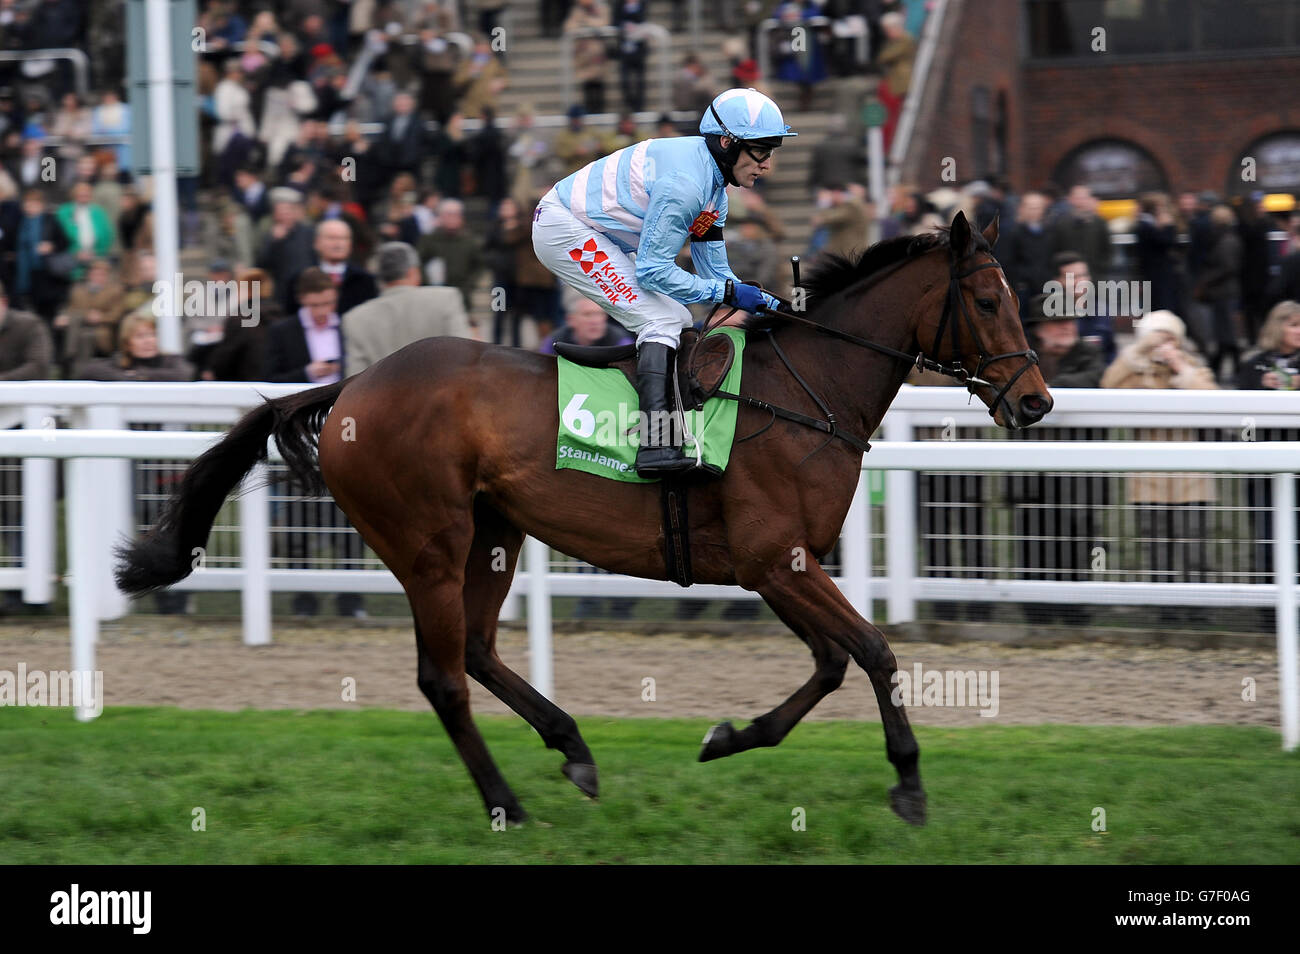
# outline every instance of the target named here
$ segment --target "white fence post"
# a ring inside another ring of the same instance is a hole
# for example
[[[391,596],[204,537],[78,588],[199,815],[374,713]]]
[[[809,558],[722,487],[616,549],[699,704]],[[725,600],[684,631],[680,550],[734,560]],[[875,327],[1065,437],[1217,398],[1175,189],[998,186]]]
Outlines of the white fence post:
[[[1290,751],[1300,745],[1300,653],[1297,646],[1296,552],[1294,474],[1276,474],[1273,478],[1274,573],[1277,590],[1276,606],[1282,741],[1284,750]]]
[[[915,604],[916,554],[915,472],[906,470],[891,470],[886,473],[885,483],[886,497],[885,513],[887,574],[889,582],[887,615],[890,625],[914,621],[916,614]],[[910,443],[914,438],[911,414],[903,412],[887,416],[884,423],[885,440]]]
[[[856,491],[842,531],[842,571],[846,598],[863,618],[870,620],[872,610],[870,588],[871,560],[870,533],[870,494],[867,471],[860,471]]]
[[[549,565],[549,546],[529,535],[525,542],[528,583],[528,623],[530,666],[530,682],[546,699],[554,699],[550,593],[547,580]]]
[[[243,621],[243,640],[246,645],[268,645],[271,641],[271,596],[268,572],[270,568],[270,535],[268,469],[265,463],[258,463],[245,477],[239,503],[240,535],[240,552],[243,575],[241,602]]]
[[[29,457],[22,460],[23,584],[23,601],[30,604],[51,604],[54,600],[54,578],[57,546],[56,493],[57,465],[55,459]],[[32,405],[24,409],[23,429],[38,430],[50,440],[56,440],[54,408],[46,405]]]
[[[67,464],[66,509],[66,542],[71,577],[69,607],[71,635],[71,665],[74,672],[91,673],[95,670],[96,644],[98,633],[98,598],[100,594],[96,576],[97,552],[87,542],[95,539],[98,491],[94,461],[83,459],[70,459]],[[75,716],[78,721],[90,721],[96,715],[93,709],[84,705],[86,694],[82,692],[83,705],[76,709]],[[95,699],[101,706],[103,699]]]
[[[129,601],[117,588],[113,575],[112,550],[118,543],[134,538],[133,494],[131,484],[132,462],[125,458],[106,458],[87,462],[93,474],[99,519],[86,524],[86,534],[78,539],[78,546],[91,545],[98,559],[93,567],[98,589],[97,604],[98,619],[104,620],[120,618],[128,613]],[[120,405],[97,405],[86,408],[86,420],[91,429],[125,430],[123,410]]]
[[[515,621],[519,619],[520,615],[520,599],[519,595],[513,587],[503,601],[498,616],[498,621]]]

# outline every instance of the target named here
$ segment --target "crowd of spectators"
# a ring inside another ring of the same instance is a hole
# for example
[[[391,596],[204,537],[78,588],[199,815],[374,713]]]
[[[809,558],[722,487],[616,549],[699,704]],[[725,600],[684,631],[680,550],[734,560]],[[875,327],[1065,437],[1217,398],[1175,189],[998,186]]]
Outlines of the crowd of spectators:
[[[884,211],[875,208],[861,182],[852,180],[864,161],[854,139],[833,135],[843,120],[833,120],[827,138],[814,149],[808,180],[809,196],[816,207],[806,256],[842,254],[880,239],[919,234],[948,223],[959,209],[982,229],[996,216],[1000,224],[996,254],[1020,302],[1022,320],[1031,339],[1043,325],[1030,313],[1036,298],[1048,295],[1047,309],[1064,309],[1076,321],[1081,339],[1096,344],[1107,363],[1115,359],[1122,339],[1130,339],[1140,316],[1158,311],[1170,312],[1184,323],[1187,346],[1200,357],[1221,387],[1246,386],[1267,347],[1262,335],[1269,312],[1280,303],[1300,301],[1300,206],[1260,193],[1226,199],[1211,192],[1149,193],[1102,216],[1100,201],[1085,183],[1062,189],[1054,185],[1015,193],[1005,181],[980,181],[926,192],[905,183],[892,188]]]
[[[375,252],[382,242],[403,241],[418,252],[422,283],[459,289],[471,337],[534,348],[567,323],[554,278],[532,255],[528,229],[536,202],[553,182],[600,156],[650,135],[679,135],[667,113],[652,129],[640,127],[633,114],[645,108],[647,53],[659,34],[687,29],[686,4],[650,6],[645,0],[559,0],[539,4],[544,36],[570,35],[578,95],[565,128],[541,133],[525,103],[504,127],[496,121],[510,77],[506,42],[498,42],[504,2],[475,2],[470,13],[457,0],[253,2],[249,0],[202,0],[195,32],[200,108],[200,173],[179,181],[185,277],[233,284],[209,303],[256,306],[258,321],[233,327],[227,314],[186,314],[181,357],[195,380],[257,379],[290,373],[270,366],[274,324],[297,320],[299,275],[316,266],[334,279],[340,317],[377,294]],[[181,277],[155,274],[150,183],[132,176],[129,108],[121,97],[121,70],[98,70],[91,103],[79,100],[66,61],[34,61],[0,71],[0,275],[16,308],[38,314],[50,336],[50,375],[85,377],[127,367],[119,332],[127,316],[150,317],[152,284]],[[701,113],[720,85],[793,79],[808,94],[825,77],[880,69],[901,96],[908,55],[897,42],[919,28],[924,5],[898,0],[754,0],[710,6],[703,14],[733,33],[716,65],[688,53],[672,86],[672,107]],[[91,52],[113,43],[121,59],[123,9],[117,0],[95,9],[83,0],[3,0],[0,4],[0,46],[19,49],[77,47]],[[738,251],[764,284],[781,287],[774,244],[785,230],[758,194],[733,197]],[[832,249],[848,248],[864,217],[864,190],[845,173],[827,190],[819,220]],[[584,117],[616,106],[623,111],[616,125],[587,126]],[[211,266],[194,275],[196,258]],[[773,75],[758,75],[765,58]]]
[[[1229,203],[1210,193],[1140,196],[1132,220],[1109,222],[1098,214],[1098,202],[1086,186],[1012,194],[1004,188],[977,182],[965,189],[925,194],[903,187],[895,191],[890,215],[875,224],[883,234],[914,234],[962,209],[981,226],[1000,217],[999,259],[1020,300],[1026,337],[1038,353],[1043,377],[1052,388],[1241,389],[1300,390],[1300,214],[1268,211],[1271,200],[1259,193]],[[1017,575],[1032,580],[1081,580],[1093,578],[1097,548],[1105,537],[1101,521],[1118,500],[1117,484],[1103,475],[1024,474],[1006,477],[1003,493],[1013,512]],[[1142,474],[1123,477],[1123,496],[1143,575],[1155,582],[1205,582],[1226,569],[1216,545],[1224,487],[1209,474]],[[992,568],[984,517],[996,483],[983,475],[918,475],[926,571],[941,576],[983,576]],[[1244,480],[1250,539],[1271,540],[1271,487],[1267,479]],[[1023,605],[1028,622],[1086,624],[1093,614],[1088,606]],[[1054,429],[1050,425],[1014,435],[1021,440],[1105,440],[1105,428]],[[1195,441],[1206,436],[1193,430],[1137,428],[1131,437],[1144,441]],[[1272,570],[1271,547],[1261,541],[1237,571],[1265,575]],[[938,614],[979,621],[990,619],[991,605],[971,603],[938,608]],[[1198,618],[1193,610],[1169,605],[1155,609],[1156,624],[1177,627]],[[1120,307],[1099,291],[1101,282],[1121,283],[1131,293]],[[1293,430],[1254,435],[1259,440],[1296,439]],[[1268,614],[1260,614],[1259,629],[1273,626]]]

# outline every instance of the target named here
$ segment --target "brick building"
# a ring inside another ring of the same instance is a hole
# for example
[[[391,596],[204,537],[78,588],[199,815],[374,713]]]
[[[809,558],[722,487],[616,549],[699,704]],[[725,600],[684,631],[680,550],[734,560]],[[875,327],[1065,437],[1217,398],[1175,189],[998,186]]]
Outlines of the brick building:
[[[941,186],[945,157],[954,160],[957,182],[1002,175],[1016,189],[1087,182],[1104,198],[1130,198],[1145,190],[1210,190],[1229,195],[1255,191],[1300,193],[1300,3],[1295,0],[948,0],[932,67],[914,81],[913,92],[922,94],[915,133],[900,169],[902,180],[929,189]]]

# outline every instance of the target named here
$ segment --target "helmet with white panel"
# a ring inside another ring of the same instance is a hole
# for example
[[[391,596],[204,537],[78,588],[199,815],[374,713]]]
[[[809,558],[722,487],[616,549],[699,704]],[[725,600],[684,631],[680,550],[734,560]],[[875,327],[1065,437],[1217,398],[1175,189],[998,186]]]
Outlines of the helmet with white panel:
[[[773,100],[753,88],[732,88],[717,95],[701,118],[699,129],[728,181],[735,185],[732,170],[742,148],[758,159],[755,150],[767,152],[781,145],[784,137],[799,135],[785,123],[781,110]],[[725,150],[719,141],[724,136],[730,141]]]

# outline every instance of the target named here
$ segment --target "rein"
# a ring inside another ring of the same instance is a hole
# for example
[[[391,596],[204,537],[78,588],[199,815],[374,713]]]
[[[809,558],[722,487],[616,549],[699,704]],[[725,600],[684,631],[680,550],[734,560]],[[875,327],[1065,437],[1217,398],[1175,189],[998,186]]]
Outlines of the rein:
[[[981,376],[996,361],[1024,357],[1025,362],[996,393],[990,404],[990,416],[995,417],[998,406],[1005,402],[1005,395],[1021,376],[1038,363],[1037,353],[1031,349],[989,356],[961,293],[960,280],[981,270],[1002,267],[995,259],[959,272],[958,267],[969,255],[952,263],[944,307],[935,337],[933,351],[937,352],[952,315],[954,300],[977,348],[980,360],[973,375],[965,369],[958,339],[958,322],[951,323],[952,350],[957,355],[947,364],[926,356],[922,350],[913,355],[850,333],[823,325],[808,318],[779,309],[766,308],[762,313],[808,327],[819,333],[908,362],[920,370],[934,371],[957,380],[974,396],[976,387],[995,388],[994,384]],[[864,453],[870,450],[870,443],[840,429],[833,412],[798,373],[777,343],[772,328],[765,328],[775,352],[792,376],[816,404],[825,419],[818,419],[756,399],[718,390],[716,396],[731,399],[771,414],[773,419],[754,433],[738,439],[737,443],[756,437],[769,429],[778,417],[821,431],[829,435],[826,442],[807,456],[817,453],[837,437]],[[871,287],[914,260],[906,258],[854,284]],[[736,312],[734,306],[715,322],[713,317],[723,306],[717,305],[706,320],[701,333],[701,339]],[[1014,421],[1014,414],[1007,403],[1007,417]]]

